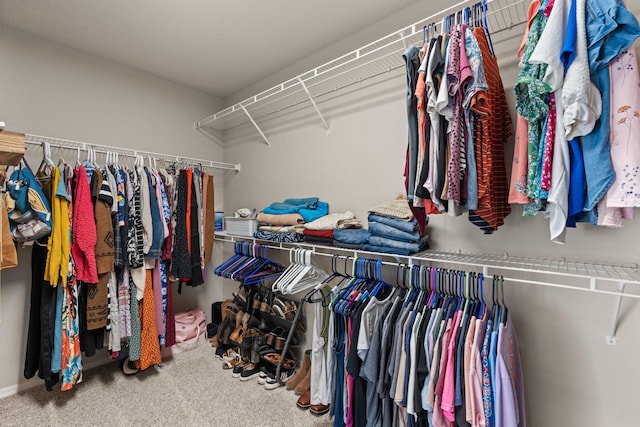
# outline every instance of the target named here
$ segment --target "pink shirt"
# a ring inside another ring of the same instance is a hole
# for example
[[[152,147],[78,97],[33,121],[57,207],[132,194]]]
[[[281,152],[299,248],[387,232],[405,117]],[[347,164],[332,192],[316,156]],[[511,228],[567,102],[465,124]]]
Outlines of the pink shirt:
[[[471,351],[471,364],[469,372],[470,378],[470,390],[471,412],[467,412],[467,420],[473,427],[486,426],[486,421],[484,415],[482,392],[482,368],[480,356],[480,351],[486,330],[487,320],[486,307],[483,315],[476,322],[476,329]]]
[[[624,52],[609,65],[611,85],[611,125],[610,129],[611,141],[611,157],[614,169],[616,173],[616,178],[606,195],[606,208],[640,207],[640,79],[638,71],[638,64],[633,47]]]
[[[439,374],[434,393],[433,415],[432,420],[434,427],[448,427],[449,425],[444,416],[441,406],[444,387],[445,374],[448,357],[448,353],[447,348],[453,324],[452,319],[447,319],[445,331],[442,336],[442,350],[439,363]]]
[[[453,327],[447,349],[448,352],[447,361],[445,372],[444,387],[442,395],[442,401],[441,406],[444,417],[451,422],[455,422],[455,352],[456,348],[457,334],[462,316],[462,310],[460,310],[455,313]]]
[[[464,367],[463,371],[464,375],[464,389],[465,395],[464,399],[465,403],[466,414],[471,414],[471,392],[470,377],[471,355],[473,341],[475,337],[476,323],[477,319],[474,315],[470,320],[469,326],[465,340],[464,357]]]

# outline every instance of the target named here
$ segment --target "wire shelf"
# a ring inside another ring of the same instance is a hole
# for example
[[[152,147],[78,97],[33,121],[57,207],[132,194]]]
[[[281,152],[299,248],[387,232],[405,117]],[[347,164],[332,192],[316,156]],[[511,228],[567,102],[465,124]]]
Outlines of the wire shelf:
[[[394,258],[395,262],[384,261],[389,265],[420,263],[429,263],[437,266],[459,268],[468,267],[495,272],[505,272],[522,273],[588,280],[597,280],[618,283],[622,282],[633,285],[640,285],[640,270],[638,266],[612,265],[571,261],[564,259],[549,259],[513,256],[506,254],[475,253],[429,250],[409,256],[404,256],[350,249],[304,243],[278,243],[271,241],[233,235],[225,232],[217,232],[215,238],[220,241],[229,242],[252,240],[257,243],[261,243],[270,248],[279,249],[289,249],[293,247],[303,247],[313,249],[316,254],[322,256],[331,256],[335,253],[344,254],[355,257],[369,257],[373,258],[388,257]],[[580,285],[580,289],[591,290]],[[635,296],[630,294],[626,296]]]
[[[402,54],[409,45],[423,45],[423,28],[434,23],[440,28],[440,19],[465,7],[472,5],[478,1],[465,0],[453,5],[415,23],[286,81],[226,108],[196,122],[196,129],[210,128],[218,131],[229,130],[252,123],[268,145],[268,139],[259,127],[262,123],[283,113],[288,114],[298,110],[314,107],[328,130],[328,126],[317,105],[331,98],[331,94],[359,84],[365,87],[383,78],[400,76],[405,68]],[[527,7],[524,0],[488,0],[489,12],[487,16],[487,24],[491,34],[495,35],[525,22],[527,18]]]

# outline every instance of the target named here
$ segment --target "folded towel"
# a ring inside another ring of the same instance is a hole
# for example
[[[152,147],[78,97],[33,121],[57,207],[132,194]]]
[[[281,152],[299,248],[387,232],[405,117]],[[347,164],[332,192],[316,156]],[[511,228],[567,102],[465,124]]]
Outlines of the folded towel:
[[[314,197],[308,198],[295,198],[287,199],[282,202],[278,202],[272,203],[269,207],[276,210],[285,210],[299,208],[316,209],[320,198]]]
[[[257,216],[257,220],[259,223],[284,226],[301,224],[305,222],[301,215],[297,213],[287,214],[280,214],[276,215],[260,212]]]
[[[355,216],[352,212],[348,211],[343,213],[334,213],[326,215],[306,224],[305,223],[305,228],[311,230],[333,230],[337,228],[339,222],[343,220],[350,220],[355,218]]]
[[[416,242],[420,240],[420,234],[416,231],[410,233],[394,227],[384,224],[376,222],[369,222],[368,227],[371,234],[372,235],[408,242]]]
[[[264,214],[268,214],[279,215],[297,213],[301,215],[305,222],[310,222],[328,214],[329,210],[329,205],[325,202],[318,201],[315,208],[305,207],[309,205],[274,204],[271,205],[263,209]],[[272,207],[275,205],[276,208]]]
[[[363,244],[367,243],[370,235],[370,232],[366,229],[347,229],[345,230],[338,230],[334,231],[334,239],[346,243],[359,244]]]
[[[334,230],[333,229],[329,230],[310,230],[305,228],[302,232],[306,236],[310,236],[328,238],[333,239],[334,234]]]

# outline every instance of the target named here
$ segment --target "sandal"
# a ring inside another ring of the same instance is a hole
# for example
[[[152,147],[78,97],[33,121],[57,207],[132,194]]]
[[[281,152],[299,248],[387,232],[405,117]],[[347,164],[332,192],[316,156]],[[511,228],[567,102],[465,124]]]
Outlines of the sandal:
[[[247,301],[247,296],[245,291],[244,288],[240,287],[237,291],[232,293],[232,294],[237,305],[244,307],[246,307]]]
[[[227,370],[232,369],[238,363],[242,360],[241,355],[234,350],[230,349],[222,356],[223,362],[223,369]]]
[[[280,353],[274,352],[276,353],[267,353],[262,356],[264,360],[270,363],[275,366],[281,363],[281,368],[289,370],[295,367],[295,361],[292,359],[286,357],[283,359]]]
[[[251,316],[249,313],[239,312],[236,316],[236,327],[233,331],[229,337],[231,341],[238,344],[242,343],[243,337],[245,333],[248,329],[248,322]]]

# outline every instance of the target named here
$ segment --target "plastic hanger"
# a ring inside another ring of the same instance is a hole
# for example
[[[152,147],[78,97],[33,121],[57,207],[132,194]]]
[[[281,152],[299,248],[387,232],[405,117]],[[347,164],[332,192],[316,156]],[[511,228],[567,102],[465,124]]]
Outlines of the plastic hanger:
[[[51,154],[50,147],[49,143],[45,141],[41,143],[43,151],[43,158],[37,170],[35,175],[38,176],[39,181],[43,177],[48,177],[50,176],[55,165],[51,158]]]
[[[495,56],[494,48],[492,42],[488,24],[487,20],[487,16],[488,8],[487,0],[482,0],[482,12],[483,26],[484,30],[492,56]]]

